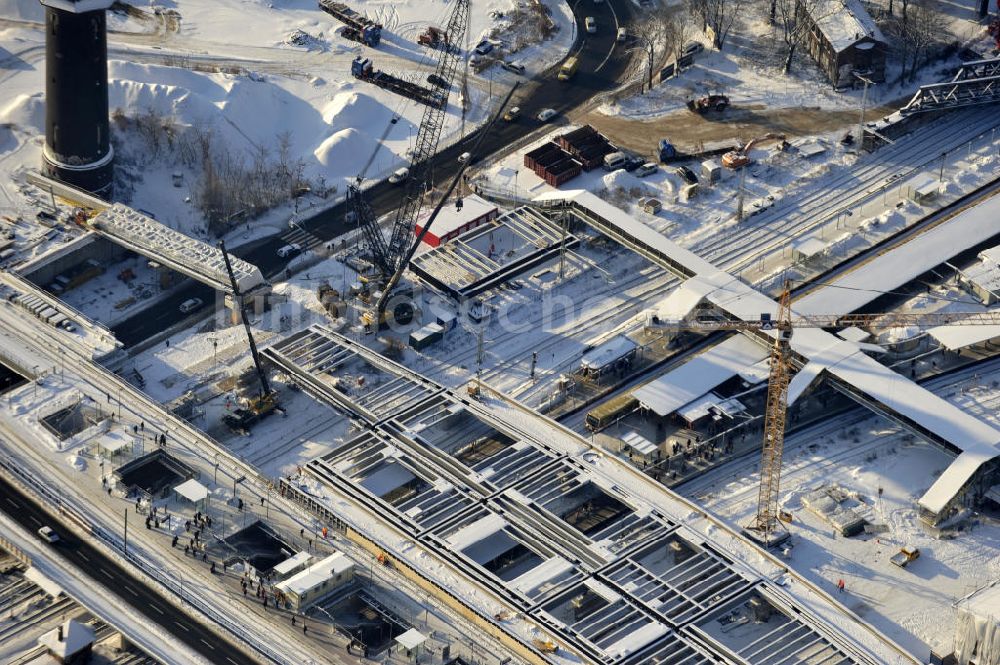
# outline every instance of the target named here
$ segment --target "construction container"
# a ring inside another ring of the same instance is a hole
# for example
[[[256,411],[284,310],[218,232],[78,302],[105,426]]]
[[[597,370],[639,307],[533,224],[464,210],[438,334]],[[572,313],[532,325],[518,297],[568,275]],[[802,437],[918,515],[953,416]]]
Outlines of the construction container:
[[[701,163],[702,180],[709,184],[714,184],[721,179],[722,171],[722,166],[717,160],[706,160]]]
[[[422,350],[442,339],[445,331],[444,326],[437,323],[431,323],[411,333],[409,337],[409,345],[413,348],[418,351]]]
[[[643,198],[639,200],[639,205],[644,212],[655,215],[662,210],[662,203],[658,199],[649,197],[651,198]]]
[[[594,136],[599,134],[595,128],[588,124],[562,135],[558,138],[559,146],[566,150],[571,150],[576,146]]]
[[[549,153],[560,150],[559,145],[554,142],[549,142],[524,154],[524,167],[535,170],[538,158]]]
[[[557,187],[574,178],[580,174],[582,169],[580,162],[570,158],[566,158],[546,168],[541,175],[544,181],[552,187]]]
[[[554,150],[545,153],[537,157],[533,168],[534,172],[540,177],[544,177],[543,172],[551,166],[559,162],[572,157],[560,148],[556,147]]]

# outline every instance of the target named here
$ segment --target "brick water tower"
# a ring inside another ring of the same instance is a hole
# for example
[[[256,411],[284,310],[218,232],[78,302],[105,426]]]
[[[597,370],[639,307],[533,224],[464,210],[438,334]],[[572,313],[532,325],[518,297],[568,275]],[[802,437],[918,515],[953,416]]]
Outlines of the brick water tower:
[[[40,0],[46,12],[46,139],[43,154],[43,170],[51,177],[94,193],[106,199],[111,195],[113,176],[113,150],[110,144],[106,28],[106,12],[113,0]]]

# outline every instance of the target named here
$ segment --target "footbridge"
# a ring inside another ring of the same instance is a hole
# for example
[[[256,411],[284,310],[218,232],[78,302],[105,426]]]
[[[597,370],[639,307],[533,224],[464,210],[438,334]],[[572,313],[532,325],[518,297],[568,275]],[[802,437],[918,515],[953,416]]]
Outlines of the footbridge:
[[[924,112],[957,108],[1000,101],[1000,58],[993,58],[965,63],[950,81],[921,86],[907,105],[900,109],[900,113],[905,116]]]
[[[229,293],[232,289],[221,251],[216,247],[163,225],[148,215],[120,203],[110,204],[82,190],[41,175],[31,174],[28,180],[53,196],[58,196],[97,213],[87,224],[89,228],[119,245],[221,292]],[[269,286],[259,268],[230,254],[230,260],[241,294],[254,295]]]

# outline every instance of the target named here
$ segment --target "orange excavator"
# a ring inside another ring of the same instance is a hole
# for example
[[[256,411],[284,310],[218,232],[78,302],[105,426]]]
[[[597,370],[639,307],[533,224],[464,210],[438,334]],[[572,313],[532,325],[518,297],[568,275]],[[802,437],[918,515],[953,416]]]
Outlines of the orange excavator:
[[[737,169],[751,164],[750,152],[754,147],[770,140],[779,141],[783,148],[786,145],[785,140],[785,136],[781,134],[769,133],[762,136],[754,138],[749,141],[741,147],[725,153],[721,160],[724,167],[731,169]]]

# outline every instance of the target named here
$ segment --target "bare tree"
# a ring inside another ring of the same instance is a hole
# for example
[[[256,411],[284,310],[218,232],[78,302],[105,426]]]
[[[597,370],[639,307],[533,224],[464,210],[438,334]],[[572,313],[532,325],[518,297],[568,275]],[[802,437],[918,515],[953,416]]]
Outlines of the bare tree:
[[[652,89],[653,69],[655,63],[657,48],[665,42],[666,36],[666,23],[662,12],[653,12],[639,18],[633,26],[631,31],[636,41],[636,49],[642,51],[646,62],[646,77],[645,89]]]
[[[837,11],[835,4],[826,0],[771,0],[772,16],[784,44],[785,56],[782,70],[786,75],[790,72],[795,53],[798,48],[805,40],[809,33],[810,25],[825,19]]]
[[[740,15],[746,4],[746,0],[690,0],[689,8],[691,13],[701,21],[703,31],[711,37],[714,48],[721,50],[736,19]]]
[[[934,48],[940,41],[942,35],[946,34],[947,25],[945,17],[939,8],[939,4],[930,0],[912,0],[908,11],[904,2],[903,8],[902,29],[903,37],[909,46],[910,61],[908,74],[906,74],[907,62],[903,61],[901,76],[907,76],[911,82],[915,79],[918,68],[926,63]]]
[[[663,34],[667,49],[667,53],[672,54],[674,61],[679,61],[682,51],[684,45],[692,34],[692,27],[687,15],[683,12],[675,8],[667,10],[663,17]]]

